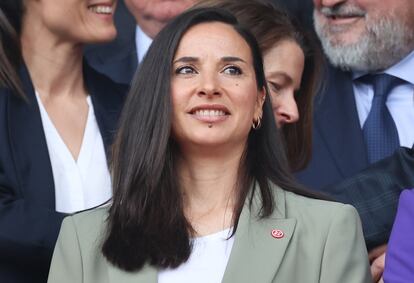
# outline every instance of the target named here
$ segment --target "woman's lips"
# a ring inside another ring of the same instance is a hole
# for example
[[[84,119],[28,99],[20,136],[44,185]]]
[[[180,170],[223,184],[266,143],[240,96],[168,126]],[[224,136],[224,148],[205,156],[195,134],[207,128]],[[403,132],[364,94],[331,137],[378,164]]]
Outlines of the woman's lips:
[[[115,3],[95,3],[97,4],[92,4],[88,6],[88,10],[97,15],[105,17],[112,17],[115,11]]]
[[[223,121],[227,119],[230,115],[229,111],[225,106],[221,105],[202,105],[204,106],[199,106],[192,108],[189,114],[197,120],[210,123]]]

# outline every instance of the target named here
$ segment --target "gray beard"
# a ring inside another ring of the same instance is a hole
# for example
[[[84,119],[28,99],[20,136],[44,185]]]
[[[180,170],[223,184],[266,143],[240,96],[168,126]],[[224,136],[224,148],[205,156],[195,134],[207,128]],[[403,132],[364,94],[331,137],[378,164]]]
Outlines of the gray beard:
[[[321,41],[324,51],[331,63],[333,65],[347,71],[363,71],[374,72],[386,69],[398,62],[411,52],[414,48],[414,38],[413,31],[398,21],[388,18],[382,18],[377,21],[367,21],[365,33],[361,37],[356,43],[348,44],[344,44],[330,37],[330,33],[329,28],[320,25],[316,19],[314,23],[316,32]]]

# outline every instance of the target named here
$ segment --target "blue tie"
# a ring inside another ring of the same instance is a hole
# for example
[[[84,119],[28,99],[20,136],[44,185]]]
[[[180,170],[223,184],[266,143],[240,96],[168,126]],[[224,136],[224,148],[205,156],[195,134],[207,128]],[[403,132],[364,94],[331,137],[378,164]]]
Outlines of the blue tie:
[[[363,127],[363,133],[367,149],[369,163],[373,163],[390,155],[400,146],[397,129],[393,119],[386,105],[386,101],[389,94],[393,88],[402,83],[402,80],[396,77],[386,74],[376,74],[374,75],[368,75],[363,77],[364,80],[368,79],[373,86],[374,94],[370,111]]]

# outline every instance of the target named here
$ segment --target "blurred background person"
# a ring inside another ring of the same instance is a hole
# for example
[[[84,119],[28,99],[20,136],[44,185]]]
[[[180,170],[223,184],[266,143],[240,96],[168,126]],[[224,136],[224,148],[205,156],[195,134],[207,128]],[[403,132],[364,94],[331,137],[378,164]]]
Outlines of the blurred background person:
[[[52,254],[62,219],[68,214],[100,205],[111,198],[112,193],[106,153],[116,129],[117,120],[124,98],[125,86],[118,85],[89,67],[83,60],[83,44],[108,41],[115,38],[116,30],[112,20],[117,1],[108,1],[100,5],[93,1],[83,1],[51,0],[47,1],[25,0],[9,0],[0,2],[0,31],[1,37],[0,60],[4,65],[0,66],[3,82],[0,91],[0,282],[46,282]]]
[[[410,7],[414,7],[414,2],[410,1],[341,0],[331,1],[315,0],[315,27],[332,67],[327,72],[327,85],[315,108],[313,158],[309,167],[298,175],[304,183],[316,189],[338,182],[359,172],[370,164],[389,156],[401,145],[410,148],[414,145],[414,132],[411,123],[414,119],[413,100],[413,82],[410,70],[414,46],[414,25]],[[379,144],[371,144],[370,131],[371,124],[382,125],[381,133],[388,133],[394,139],[389,141],[389,148],[385,149]],[[390,82],[388,98],[380,103],[374,103],[374,85],[377,80],[386,83]],[[369,116],[372,104],[378,105],[387,115],[374,123]],[[372,148],[378,149],[378,154],[371,152]],[[373,74],[385,74],[374,78]]]
[[[162,30],[155,39],[141,65],[126,102],[113,154],[114,198],[110,209],[102,208],[72,216],[65,220],[54,255],[49,277],[49,283],[113,281],[120,282],[314,282],[370,282],[367,257],[357,213],[351,206],[317,199],[310,193],[297,186],[292,178],[273,114],[265,79],[259,47],[253,36],[230,14],[218,9],[195,9],[180,15]]]
[[[413,162],[408,162],[413,156],[414,132],[413,124],[414,118],[414,79],[412,70],[414,65],[414,2],[409,0],[394,1],[390,0],[314,0],[314,14],[315,28],[330,64],[326,76],[326,85],[315,105],[312,158],[308,167],[297,175],[302,183],[316,190],[347,193],[355,206],[363,213],[369,212],[372,216],[366,217],[366,226],[365,235],[369,250],[387,242],[391,229],[397,206],[399,194],[403,188],[414,186]],[[377,169],[388,168],[388,174],[382,176]],[[400,159],[406,155],[407,159]]]
[[[142,60],[153,39],[164,26],[172,19],[194,4],[197,0],[119,0],[119,6],[115,14],[115,24],[118,31],[118,34],[115,40],[109,43],[88,46],[85,51],[85,55],[90,65],[98,71],[113,79],[114,81],[125,84],[130,84],[134,75],[138,65]]]

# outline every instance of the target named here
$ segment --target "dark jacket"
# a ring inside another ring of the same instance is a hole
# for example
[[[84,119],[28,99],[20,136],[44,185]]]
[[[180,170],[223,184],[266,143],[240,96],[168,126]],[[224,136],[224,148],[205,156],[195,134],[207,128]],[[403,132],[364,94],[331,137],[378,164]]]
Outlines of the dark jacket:
[[[369,166],[366,148],[358,116],[354,94],[351,74],[332,67],[328,67],[325,79],[326,84],[316,100],[314,114],[312,158],[306,169],[296,174],[300,182],[315,190],[325,192],[339,201],[355,205],[360,215],[363,226],[365,239],[369,249],[376,246],[387,242],[395,215],[399,196],[403,189],[414,186],[414,150],[401,148],[392,156]]]
[[[8,283],[29,282],[46,282],[51,258],[62,220],[65,215],[55,211],[55,200],[53,175],[38,105],[30,76],[26,68],[22,66],[20,76],[27,98],[26,102],[8,89],[0,89],[0,282]],[[117,122],[126,92],[126,87],[114,83],[85,64],[84,69],[85,82],[92,101],[97,122],[107,150],[117,128]]]

